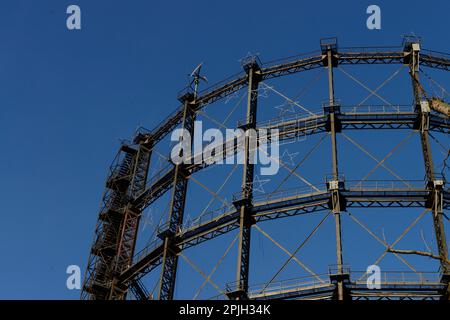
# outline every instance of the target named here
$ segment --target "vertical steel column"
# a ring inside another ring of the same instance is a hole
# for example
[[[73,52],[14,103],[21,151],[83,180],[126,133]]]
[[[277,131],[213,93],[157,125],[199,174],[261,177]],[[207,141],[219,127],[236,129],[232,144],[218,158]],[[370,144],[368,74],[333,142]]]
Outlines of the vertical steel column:
[[[132,264],[133,257],[136,243],[139,224],[142,212],[140,208],[133,207],[130,203],[137,195],[145,189],[153,144],[151,137],[139,142],[139,146],[135,160],[134,169],[132,175],[130,187],[128,190],[127,204],[124,210],[124,216],[120,232],[118,248],[115,266],[115,277],[110,295],[110,299],[124,299],[128,289],[126,285],[117,282],[117,277],[121,272]]]
[[[332,158],[333,180],[336,187],[339,185],[339,181],[338,158],[337,153],[336,130],[335,102],[334,95],[333,61],[332,48],[328,46],[327,51],[328,81],[329,91],[329,100],[330,114],[329,112],[332,152]],[[344,299],[343,270],[342,245],[341,228],[341,218],[340,213],[341,209],[340,202],[340,196],[338,188],[332,188],[331,192],[332,210],[334,214],[335,220],[336,247],[337,263],[337,269],[338,275],[337,279],[338,297],[339,301]]]
[[[418,126],[420,137],[425,168],[427,180],[427,186],[430,190],[430,199],[428,205],[432,210],[434,228],[440,260],[441,270],[445,279],[449,279],[450,267],[448,263],[448,250],[443,220],[443,210],[442,206],[443,196],[442,191],[443,181],[438,179],[435,175],[431,149],[430,145],[428,132],[429,116],[428,101],[422,101],[418,80],[419,78],[419,57],[420,47],[419,43],[412,43],[404,49],[411,51],[404,54],[410,56],[409,60],[410,70],[412,76],[413,90],[416,110],[419,115],[419,126]]]
[[[254,220],[252,216],[251,211],[253,192],[254,165],[250,160],[254,150],[250,150],[250,136],[246,133],[244,143],[244,161],[242,185],[242,192],[239,222],[240,227],[239,232],[238,258],[237,265],[237,274],[236,276],[237,286],[234,298],[240,300],[248,298],[249,266],[250,261],[251,229]],[[245,129],[255,129],[257,118],[257,105],[259,78],[256,72],[260,69],[255,60],[243,67],[247,70],[248,80],[248,88],[247,111]]]
[[[183,221],[188,181],[188,173],[184,163],[175,165],[173,188],[171,200],[171,207],[168,220],[168,229],[161,234],[164,240],[164,249],[161,274],[160,279],[160,287],[158,300],[173,300],[177,269],[179,249],[173,242],[175,236],[182,225]],[[182,123],[182,128],[189,132],[192,140],[193,134],[195,118],[195,96],[188,94],[184,98],[184,111]]]

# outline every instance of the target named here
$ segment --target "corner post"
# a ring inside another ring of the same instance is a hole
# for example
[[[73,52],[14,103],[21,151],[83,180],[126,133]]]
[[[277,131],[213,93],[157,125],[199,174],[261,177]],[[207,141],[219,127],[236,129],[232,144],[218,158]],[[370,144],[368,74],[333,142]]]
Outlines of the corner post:
[[[335,100],[334,93],[334,84],[333,67],[337,65],[337,38],[321,39],[321,47],[324,65],[328,70],[328,89],[329,97],[326,109],[328,116],[328,130],[331,136],[332,178],[328,183],[328,188],[331,197],[330,206],[335,218],[335,229],[336,243],[337,273],[336,277],[337,287],[337,300],[344,300],[344,281],[342,243],[342,237],[341,218],[340,213],[342,209],[345,209],[345,204],[340,193],[341,188],[343,188],[343,182],[339,180],[338,156],[337,151],[337,142],[336,135],[341,129],[339,120],[337,116],[340,112],[340,108]]]
[[[250,57],[243,62],[243,66],[247,74],[248,80],[247,109],[246,122],[241,128],[246,130],[244,138],[244,158],[242,182],[241,193],[241,198],[237,206],[240,210],[239,223],[239,237],[237,265],[236,284],[235,291],[229,292],[228,295],[231,299],[242,300],[248,299],[249,268],[250,262],[251,226],[255,223],[252,213],[253,184],[254,172],[254,162],[252,158],[256,150],[251,150],[251,135],[248,130],[255,130],[257,118],[257,104],[260,66],[256,57]]]
[[[133,142],[139,145],[134,162],[134,168],[131,179],[130,187],[128,191],[127,204],[124,209],[124,216],[120,232],[117,256],[115,266],[115,277],[110,295],[110,299],[125,299],[128,289],[127,285],[118,281],[118,277],[122,271],[129,267],[132,263],[137,239],[139,225],[143,209],[132,206],[131,203],[136,196],[145,189],[149,169],[153,143],[151,136],[144,136],[138,133]]]
[[[429,198],[427,202],[427,208],[431,209],[436,240],[440,261],[440,266],[442,274],[442,281],[448,285],[444,297],[450,300],[450,267],[448,261],[448,250],[443,220],[443,209],[442,205],[443,199],[443,180],[436,176],[434,169],[434,165],[432,157],[432,152],[429,139],[429,117],[430,109],[429,102],[423,95],[419,82],[420,43],[417,39],[412,39],[406,38],[404,45],[404,50],[405,64],[409,64],[410,72],[412,79],[413,90],[415,106],[415,110],[418,115],[418,119],[416,127],[419,131],[424,162],[427,185],[429,192]]]

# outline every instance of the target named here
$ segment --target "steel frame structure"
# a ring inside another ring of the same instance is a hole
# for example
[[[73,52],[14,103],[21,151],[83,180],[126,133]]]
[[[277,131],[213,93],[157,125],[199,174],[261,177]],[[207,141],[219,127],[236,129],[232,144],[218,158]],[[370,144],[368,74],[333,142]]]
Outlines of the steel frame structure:
[[[243,61],[243,72],[199,93],[188,91],[181,92],[178,97],[182,105],[152,131],[139,129],[132,142],[122,145],[110,169],[81,294],[82,299],[125,299],[128,291],[138,299],[148,299],[150,295],[140,279],[161,264],[159,299],[173,299],[178,259],[182,251],[233,230],[239,229],[239,246],[236,282],[227,289],[229,299],[323,299],[384,299],[397,298],[450,299],[450,269],[443,220],[444,210],[450,210],[450,191],[435,173],[428,132],[450,133],[449,119],[441,114],[424,110],[421,106],[417,83],[412,82],[415,105],[414,111],[361,112],[344,108],[335,100],[333,70],[341,65],[369,64],[407,64],[411,73],[418,77],[419,66],[450,71],[450,58],[443,54],[420,49],[417,41],[406,41],[402,47],[378,48],[338,48],[336,39],[322,39],[320,52],[262,65],[257,58],[251,57]],[[269,197],[255,197],[250,186],[253,181],[253,164],[249,163],[250,153],[248,137],[245,142],[242,189],[226,212],[218,213],[187,227],[183,225],[184,210],[189,179],[193,174],[205,168],[208,164],[188,164],[174,165],[161,174],[147,179],[152,148],[179,125],[191,132],[197,114],[206,106],[226,97],[243,88],[247,88],[247,116],[242,128],[258,128],[279,129],[281,141],[301,136],[327,132],[331,137],[331,155],[332,177],[324,184],[296,190],[283,191]],[[436,281],[386,281],[383,290],[369,291],[345,266],[342,255],[341,214],[351,207],[422,207],[432,212],[434,227],[442,274]],[[335,221],[337,266],[324,282],[307,286],[301,284],[275,290],[268,288],[258,293],[252,292],[249,281],[251,227],[259,222],[320,211],[331,211]],[[420,133],[426,176],[426,182],[407,181],[405,185],[394,181],[370,185],[366,182],[353,182],[342,179],[339,172],[336,137],[342,130],[412,129]],[[275,120],[261,124],[257,123],[258,85],[266,80],[318,68],[327,69],[329,99],[321,114],[302,116],[287,120]],[[137,254],[134,253],[140,217],[144,209],[172,189],[168,224],[160,229],[159,239]]]

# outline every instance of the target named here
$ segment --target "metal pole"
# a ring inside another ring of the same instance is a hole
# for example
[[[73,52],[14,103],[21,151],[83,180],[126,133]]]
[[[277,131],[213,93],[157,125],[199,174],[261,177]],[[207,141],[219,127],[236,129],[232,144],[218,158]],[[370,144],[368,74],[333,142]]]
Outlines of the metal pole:
[[[412,80],[414,97],[416,110],[419,116],[419,131],[427,181],[427,185],[430,190],[430,198],[428,206],[432,209],[433,222],[440,260],[441,270],[444,276],[444,279],[449,280],[450,267],[448,263],[448,249],[446,241],[445,231],[443,222],[442,193],[442,181],[436,178],[434,171],[434,166],[428,132],[429,116],[429,111],[426,104],[422,106],[421,101],[420,90],[418,81],[419,77],[419,56],[420,48],[418,43],[411,44],[410,71],[413,76]],[[450,298],[449,285],[447,291],[447,298]]]
[[[250,158],[253,153],[250,149],[250,136],[246,134],[244,148],[244,161],[242,185],[242,197],[240,207],[240,215],[239,222],[240,226],[239,233],[239,240],[237,268],[237,276],[236,274],[237,287],[233,298],[240,299],[248,299],[248,293],[249,270],[250,258],[250,249],[251,227],[254,222],[251,212],[253,189],[254,166]],[[254,72],[259,69],[256,63],[252,63],[247,69],[248,75],[248,85],[247,116],[245,129],[256,129],[256,120],[258,89],[258,80]]]
[[[331,143],[332,145],[332,158],[333,180],[334,182],[338,183],[339,178],[337,151],[335,113],[334,86],[332,53],[331,48],[328,48],[327,53],[328,75],[329,94],[330,118]],[[344,300],[344,289],[342,276],[343,274],[342,241],[341,228],[340,205],[340,199],[339,190],[333,189],[331,191],[333,212],[335,219],[335,225],[336,245],[337,265],[338,279],[337,283],[338,293],[338,300]]]
[[[118,247],[117,260],[115,267],[115,271],[117,275],[132,264],[133,257],[135,249],[139,224],[142,212],[141,208],[135,208],[129,204],[129,203],[134,197],[145,189],[150,163],[153,143],[150,138],[139,143],[139,148],[136,157],[129,190],[129,198],[128,203],[124,210],[124,217],[119,238],[119,243]],[[127,286],[122,283],[118,283],[117,276],[114,280],[110,295],[110,299],[125,299],[128,290]]]
[[[168,222],[169,222],[168,229],[164,231],[160,236],[164,241],[164,249],[162,261],[162,266],[160,280],[160,287],[158,299],[163,300],[173,300],[177,270],[179,249],[174,243],[174,238],[183,223],[185,205],[188,182],[187,172],[184,163],[175,165],[173,188],[172,193],[171,204]],[[184,98],[184,110],[182,128],[186,129],[190,134],[191,139],[193,139],[193,134],[195,118],[195,113],[194,109],[195,101],[195,93],[194,96],[190,95]]]

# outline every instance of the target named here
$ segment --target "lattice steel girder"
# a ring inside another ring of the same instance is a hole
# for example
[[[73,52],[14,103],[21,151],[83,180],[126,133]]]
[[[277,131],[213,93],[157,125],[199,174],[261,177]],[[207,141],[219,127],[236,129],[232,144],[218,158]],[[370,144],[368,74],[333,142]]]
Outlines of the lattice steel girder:
[[[160,282],[160,290],[158,298],[160,300],[172,300],[174,294],[178,260],[178,247],[173,246],[172,239],[166,237],[164,241],[164,247],[162,261],[162,268]]]
[[[215,102],[239,90],[247,85],[247,75],[241,75],[237,77],[239,78],[227,82],[223,85],[220,83],[209,89],[211,91],[206,91],[202,96],[198,98],[199,107],[203,107],[208,104]]]
[[[279,209],[275,211],[271,211],[260,214],[255,214],[254,216],[257,222],[269,220],[273,220],[281,218],[289,217],[311,213],[325,211],[329,211],[329,200],[323,201],[317,203],[313,206],[306,207],[302,206],[285,209]]]
[[[450,120],[448,119],[444,119],[443,117],[432,114],[430,114],[429,117],[429,131],[434,131],[443,133],[450,134]]]
[[[397,283],[387,284],[382,284],[381,289],[374,289],[368,290],[366,284],[353,284],[351,283],[345,286],[349,291],[350,296],[355,297],[365,297],[371,299],[399,299],[409,297],[413,297],[417,299],[423,299],[432,298],[436,300],[439,300],[443,298],[446,285],[442,283],[430,284],[417,283],[417,284],[412,283],[402,284]]]
[[[406,300],[411,301],[437,301],[441,300],[442,295],[424,294],[423,295],[411,293],[409,296],[406,294],[400,295],[402,294],[398,294],[391,296],[378,296],[372,297],[371,295],[363,296],[352,295],[352,300],[358,300],[356,301],[362,300],[369,301],[367,300],[388,301],[398,301],[396,300],[402,301]]]
[[[300,135],[309,135],[320,132],[324,132],[327,121],[327,115],[319,115],[312,117],[300,118],[292,120],[275,119],[274,121],[269,121],[268,124],[259,125],[258,128],[261,129],[273,130],[275,129],[279,130],[279,140],[281,141],[289,139],[296,137]]]
[[[376,207],[381,208],[395,207],[404,208],[408,208],[412,207],[419,208],[423,208],[425,205],[425,200],[407,201],[404,200],[400,201],[397,199],[392,200],[390,199],[386,199],[377,201],[373,201],[369,202],[363,199],[355,199],[347,201],[347,207],[351,207],[374,208]]]
[[[127,199],[128,203],[123,210],[123,218],[119,238],[118,248],[116,258],[114,264],[114,270],[116,275],[118,275],[132,264],[135,248],[138,230],[142,211],[131,206],[130,202],[136,194],[141,193],[145,188],[150,164],[151,152],[154,142],[150,139],[141,141],[135,156],[135,160],[128,190],[128,195]],[[115,275],[110,294],[110,299],[123,299],[127,293],[127,288],[123,286],[116,286],[117,279]]]
[[[371,129],[375,128],[379,129],[388,128],[404,128],[413,129],[417,120],[418,114],[414,112],[398,112],[392,113],[388,112],[380,113],[360,113],[356,112],[354,113],[344,113],[337,116],[337,117],[341,124],[343,129],[348,128],[361,129],[369,127]]]
[[[426,66],[431,68],[435,68],[445,70],[450,70],[450,60],[446,58],[437,56],[436,57],[435,53],[429,53],[423,52],[426,50],[423,50],[420,56],[420,59],[419,64],[422,66]]]
[[[147,180],[149,168],[153,145],[153,140],[140,141],[136,159],[136,163],[132,177],[131,183],[131,187],[129,191],[129,195],[133,198],[141,193],[145,188]]]
[[[442,294],[442,292],[445,287],[445,285],[441,283],[430,284],[420,283],[414,284],[416,283],[408,283],[404,284],[398,283],[393,283],[389,284],[383,283],[382,285],[382,289],[370,289],[373,293],[377,292],[379,293],[386,292],[405,291],[414,292],[414,291],[418,292],[422,291],[429,292],[435,294]],[[346,286],[354,293],[363,291],[369,291],[366,284],[358,284],[350,283]]]
[[[263,80],[265,80],[291,74],[298,73],[298,72],[310,70],[324,66],[323,65],[323,55],[317,55],[310,57],[302,58],[298,60],[284,63],[268,67],[262,69],[260,73]]]

